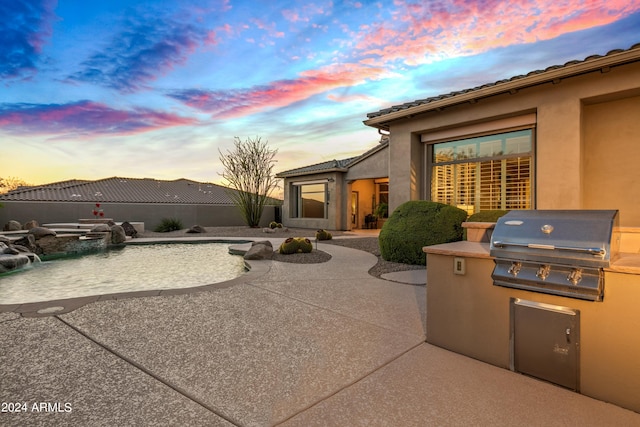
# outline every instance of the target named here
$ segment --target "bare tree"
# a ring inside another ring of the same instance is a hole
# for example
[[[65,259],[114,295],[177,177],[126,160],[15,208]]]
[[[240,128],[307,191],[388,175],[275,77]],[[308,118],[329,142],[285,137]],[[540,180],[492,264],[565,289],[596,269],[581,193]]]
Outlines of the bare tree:
[[[270,150],[266,142],[262,142],[260,136],[254,139],[248,138],[244,143],[238,137],[234,137],[234,150],[228,150],[226,154],[219,151],[224,170],[222,177],[228,181],[228,186],[235,191],[229,191],[228,193],[240,210],[247,225],[251,227],[258,227],[266,203],[271,193],[278,187],[278,183],[273,172],[277,150]]]
[[[10,191],[14,190],[22,186],[30,186],[27,182],[19,178],[10,176],[6,178],[0,177],[0,194],[6,193]]]

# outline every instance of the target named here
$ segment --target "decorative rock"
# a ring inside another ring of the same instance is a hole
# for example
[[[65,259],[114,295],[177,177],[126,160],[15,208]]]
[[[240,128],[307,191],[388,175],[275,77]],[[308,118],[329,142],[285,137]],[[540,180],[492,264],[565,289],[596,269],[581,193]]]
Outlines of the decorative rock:
[[[4,236],[0,236],[0,242],[3,243],[7,244],[7,245],[11,244],[11,240],[8,238]]]
[[[130,236],[134,238],[137,237],[137,231],[132,224],[126,221],[121,224],[121,225],[125,232],[126,236]]]
[[[2,273],[16,269],[30,263],[30,259],[27,255],[23,254],[18,255],[4,255],[0,256],[0,273]]]
[[[36,240],[35,236],[31,234],[28,234],[12,243],[16,246],[19,246],[27,248],[30,252],[36,253]]]
[[[206,231],[207,230],[198,225],[194,225],[185,232],[188,233],[205,233]]]
[[[270,241],[262,241],[258,242],[253,242],[251,247],[244,256],[244,260],[259,260],[272,259],[273,255],[273,247]]]
[[[56,236],[56,232],[50,229],[43,227],[34,227],[29,230],[28,233],[34,236],[36,240],[46,236]]]
[[[263,227],[263,232],[266,233],[276,233],[276,228],[265,227],[264,229]]]
[[[35,220],[31,220],[24,224],[22,228],[25,230],[29,230],[35,227],[39,227],[39,223]]]
[[[22,229],[22,225],[17,221],[13,220],[9,220],[5,225],[3,229],[3,231],[18,231]]]
[[[123,227],[119,225],[115,225],[110,228],[111,234],[111,243],[114,244],[120,244],[126,242],[126,236],[125,231]]]
[[[109,225],[105,224],[98,224],[96,225],[90,229],[90,233],[103,232],[107,232],[111,231],[111,227]]]
[[[19,254],[19,251],[17,250],[12,246],[10,246],[5,243],[0,243],[0,254],[15,255]]]

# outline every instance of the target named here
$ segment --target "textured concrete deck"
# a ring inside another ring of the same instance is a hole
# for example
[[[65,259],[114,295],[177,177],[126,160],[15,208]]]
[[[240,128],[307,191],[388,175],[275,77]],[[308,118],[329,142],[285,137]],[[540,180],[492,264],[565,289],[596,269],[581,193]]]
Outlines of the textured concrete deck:
[[[264,426],[280,424],[290,426],[534,425],[559,426],[640,425],[640,415],[540,381],[461,356],[425,343],[425,288],[375,279],[366,273],[376,261],[373,255],[338,246],[319,244],[333,256],[328,263],[302,265],[264,261],[252,262],[252,273],[244,280],[194,293],[96,301],[68,313],[29,319],[13,313],[0,313],[1,402],[26,402],[27,412],[0,413],[2,426],[47,425],[109,426],[117,425]]]

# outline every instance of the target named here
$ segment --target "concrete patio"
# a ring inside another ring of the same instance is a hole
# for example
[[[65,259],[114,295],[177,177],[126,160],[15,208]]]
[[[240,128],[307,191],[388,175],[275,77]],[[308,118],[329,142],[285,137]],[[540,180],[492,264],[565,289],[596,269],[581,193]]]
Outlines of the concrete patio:
[[[320,243],[318,248],[333,255],[331,261],[321,264],[295,264],[252,260],[250,272],[232,282],[189,293],[164,292],[156,296],[101,299],[64,314],[24,317],[14,312],[0,312],[0,326],[2,379],[0,385],[1,402],[27,403],[26,412],[0,413],[2,426],[49,425],[106,426],[176,425],[185,426],[313,426],[422,426],[439,425],[640,426],[640,414],[450,352],[425,343],[425,287],[376,279],[366,272],[377,262],[374,255],[348,248]]]

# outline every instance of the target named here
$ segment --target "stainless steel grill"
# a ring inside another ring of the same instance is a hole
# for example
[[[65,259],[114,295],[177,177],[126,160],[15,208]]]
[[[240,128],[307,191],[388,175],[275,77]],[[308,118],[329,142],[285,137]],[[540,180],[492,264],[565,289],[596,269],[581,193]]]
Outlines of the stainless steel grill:
[[[619,250],[618,210],[518,210],[509,212],[498,220],[491,239],[490,255],[494,257],[496,264],[492,276],[495,285],[521,289],[594,301],[602,301],[604,293],[604,270],[617,255]]]

